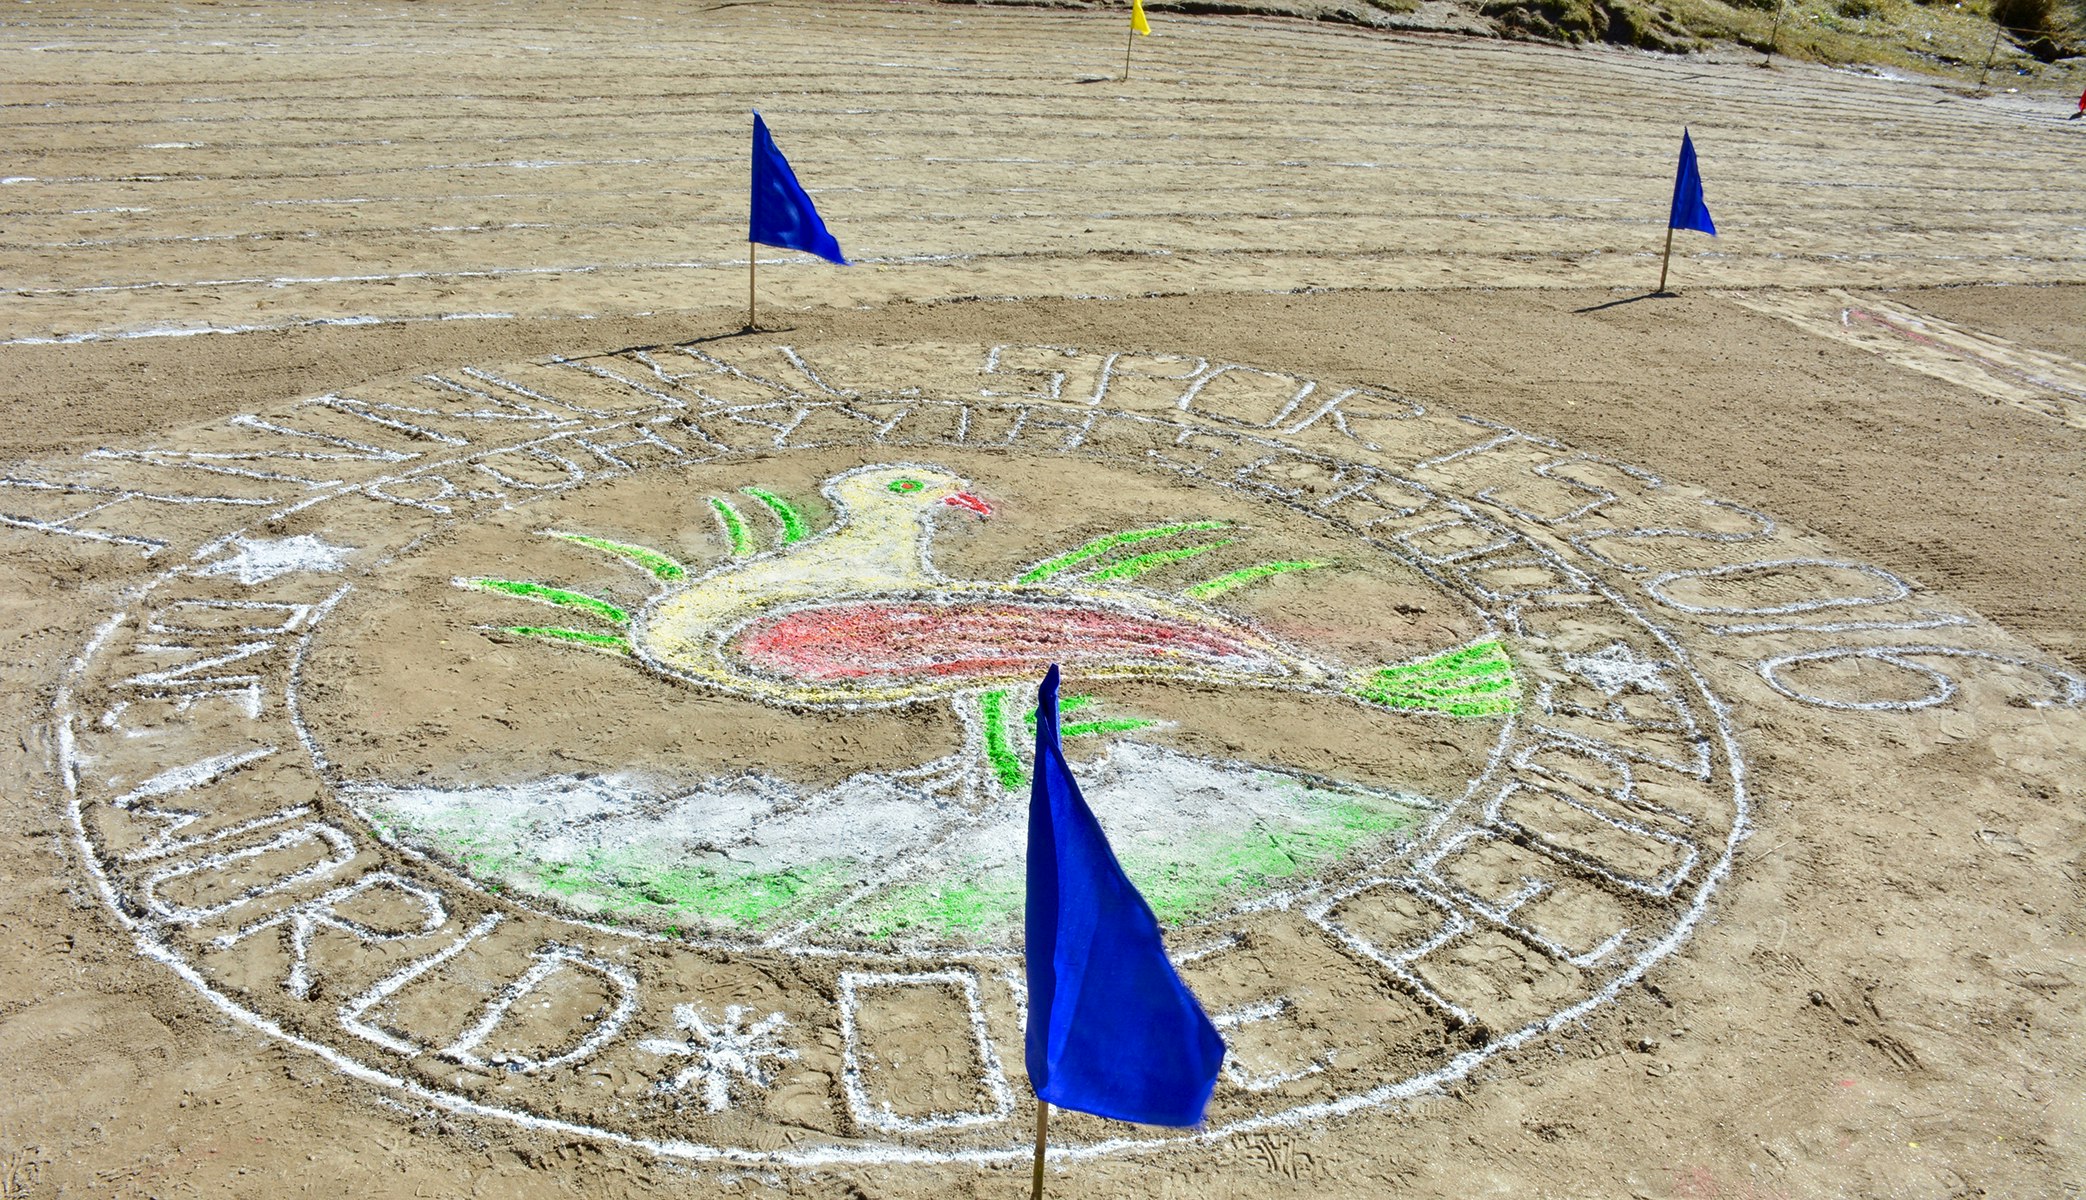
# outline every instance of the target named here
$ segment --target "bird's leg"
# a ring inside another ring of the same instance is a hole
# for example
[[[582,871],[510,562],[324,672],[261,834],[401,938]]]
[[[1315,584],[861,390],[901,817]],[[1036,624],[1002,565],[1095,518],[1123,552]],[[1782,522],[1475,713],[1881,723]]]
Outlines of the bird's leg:
[[[995,739],[988,724],[989,715],[975,695],[961,694],[951,699],[952,710],[963,730],[963,743],[955,753],[894,774],[935,802],[949,804],[976,815],[998,799],[1002,786],[991,755]]]

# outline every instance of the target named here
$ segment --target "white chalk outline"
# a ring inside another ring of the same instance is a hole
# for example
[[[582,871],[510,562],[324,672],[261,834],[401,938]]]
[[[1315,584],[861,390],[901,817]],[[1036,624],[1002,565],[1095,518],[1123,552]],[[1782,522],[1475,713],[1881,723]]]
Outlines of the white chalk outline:
[[[1734,818],[1723,854],[1706,873],[1677,924],[1618,975],[1581,1002],[1542,1021],[1461,1054],[1433,1072],[1339,1099],[1241,1120],[1181,1138],[1115,1139],[1057,1149],[1055,1158],[1080,1159],[1118,1152],[1134,1152],[1186,1141],[1206,1142],[1261,1128],[1284,1127],[1415,1096],[1465,1074],[1482,1061],[1576,1019],[1610,1000],[1684,940],[1729,869],[1735,848],[1748,829],[1743,767],[1725,708],[1676,643],[1612,588],[1596,582],[1599,593],[1669,647],[1679,665],[1708,704],[1731,776]],[[139,952],[172,969],[228,1015],[318,1055],[353,1077],[385,1084],[455,1111],[504,1118],[530,1128],[591,1136],[672,1157],[709,1160],[806,1165],[840,1162],[949,1161],[976,1162],[1007,1161],[1027,1154],[1022,1146],[963,1151],[924,1152],[891,1147],[803,1147],[765,1153],[701,1146],[677,1140],[655,1140],[499,1109],[387,1074],[354,1061],[330,1048],[292,1034],[277,1024],[226,999],[194,968],[140,929]],[[70,685],[122,620],[120,613],[95,633],[59,694],[58,758],[61,776],[67,784],[75,848],[97,886],[124,926],[141,928],[121,910],[112,884],[100,867],[84,825],[77,792],[77,752],[72,735]],[[499,920],[497,913],[479,925],[488,929]],[[293,507],[301,510],[320,498]]]
[[[128,809],[138,801],[179,794],[210,783],[245,765],[275,753],[276,747],[268,746],[245,751],[227,752],[157,773],[109,802],[115,807]]]
[[[311,984],[308,960],[311,942],[321,928],[342,931],[369,945],[427,936],[445,926],[449,916],[438,892],[386,869],[378,869],[353,882],[331,890],[318,897],[291,906],[234,931],[216,936],[206,944],[220,951],[265,930],[288,924],[291,966],[283,986],[292,996],[302,1000],[309,995]],[[340,915],[338,905],[383,885],[420,899],[426,918],[421,928],[392,931],[379,930]]]
[[[1532,474],[1596,497],[1559,515],[1546,516],[1532,512],[1499,498],[1497,486],[1488,486],[1472,494],[1473,499],[1496,507],[1518,519],[1542,526],[1557,526],[1576,522],[1620,498],[1615,491],[1558,473],[1561,468],[1587,463],[1604,465],[1636,478],[1653,490],[1663,487],[1663,481],[1649,471],[1603,456],[1585,452],[1575,452],[1536,465],[1531,470]]]
[[[1771,616],[1816,611],[1820,609],[1882,605],[1909,598],[1914,590],[1911,584],[1884,568],[1849,561],[1817,558],[1787,558],[1727,564],[1715,567],[1674,570],[1657,574],[1643,584],[1644,591],[1666,607],[1693,615]],[[1818,567],[1850,571],[1884,581],[1889,593],[1875,596],[1826,597],[1794,601],[1777,605],[1696,605],[1667,596],[1665,586],[1685,579],[1711,579],[1743,574],[1764,573],[1790,567]]]
[[[313,606],[304,604],[210,598],[175,600],[153,611],[146,619],[144,628],[151,633],[210,637],[274,636],[295,632],[309,617]],[[234,612],[242,610],[252,612],[274,611],[285,614],[283,621],[276,625],[191,626],[167,624],[168,613],[184,608]]]
[[[1439,868],[1444,861],[1477,840],[1512,842],[1498,831],[1481,827],[1462,831],[1419,862],[1415,873],[1497,927],[1554,959],[1582,968],[1590,968],[1625,943],[1631,930],[1627,925],[1583,951],[1575,951],[1514,918],[1518,910],[1555,889],[1549,883],[1524,875],[1521,888],[1503,901],[1489,901],[1446,877]]]
[[[1913,711],[1936,706],[1952,698],[1961,688],[1952,676],[1911,659],[1922,656],[1953,657],[1995,662],[2040,674],[2062,693],[2061,699],[2035,698],[2024,701],[2031,707],[2076,706],[2086,702],[2086,678],[2050,665],[2035,663],[2019,657],[1968,648],[1931,645],[1886,645],[1878,646],[1839,646],[1777,656],[1760,662],[1759,672],[1771,688],[1788,698],[1819,707],[1853,711]],[[1806,693],[1785,683],[1780,677],[1782,670],[1802,663],[1840,661],[1865,658],[1885,662],[1929,677],[1934,689],[1926,696],[1911,700],[1841,701]]]
[[[1476,924],[1452,902],[1420,884],[1417,878],[1381,876],[1364,880],[1304,908],[1303,915],[1353,951],[1383,968],[1402,990],[1434,1007],[1456,1027],[1479,1024],[1472,1013],[1440,994],[1412,968],[1415,962],[1476,928]],[[1364,893],[1380,889],[1399,890],[1415,897],[1444,914],[1442,925],[1413,946],[1382,948],[1333,917],[1334,909]]]
[[[1220,1069],[1225,1078],[1240,1089],[1251,1092],[1270,1091],[1295,1081],[1324,1071],[1331,1063],[1336,1051],[1330,1050],[1315,1057],[1302,1068],[1291,1071],[1257,1072],[1248,1068],[1238,1059],[1235,1048],[1228,1043]],[[1229,1008],[1210,1016],[1211,1024],[1221,1032],[1273,1020],[1294,1009],[1294,1001],[1286,997]]]
[[[438,1052],[441,1056],[471,1067],[497,1065],[523,1073],[533,1073],[584,1060],[618,1036],[638,1007],[638,980],[633,970],[561,943],[551,941],[531,951],[532,967],[487,1002],[476,1023]],[[592,971],[610,981],[617,988],[617,1000],[611,1012],[596,1023],[595,1028],[570,1049],[548,1057],[508,1056],[495,1064],[476,1053],[515,1005],[567,966]]]
[[[504,920],[504,914],[493,912],[482,917],[454,941],[430,954],[409,962],[342,1004],[336,1012],[337,1024],[347,1032],[402,1055],[412,1056],[426,1052],[432,1048],[411,1042],[364,1020],[368,1012],[422,976],[438,968],[490,934]]]
[[[321,820],[276,833],[263,841],[236,850],[220,852],[174,864],[146,873],[136,885],[141,905],[156,918],[174,925],[192,926],[243,907],[255,901],[334,874],[358,857],[360,848],[349,834]],[[286,850],[322,842],[332,854],[291,874],[248,886],[230,899],[200,906],[179,904],[160,897],[157,890],[168,882],[209,871],[214,871],[279,850]]]
[[[1628,529],[1596,529],[1570,535],[1566,540],[1587,557],[1606,566],[1629,573],[1644,573],[1653,569],[1640,563],[1619,561],[1595,548],[1594,542],[1615,538],[1646,540],[1669,537],[1723,545],[1759,540],[1775,535],[1780,528],[1771,517],[1748,507],[1717,498],[1700,498],[1695,502],[1701,506],[1737,512],[1753,519],[1758,527],[1751,532],[1736,533],[1647,526]]]
[[[891,973],[845,971],[838,977],[838,1007],[842,1049],[842,1085],[851,1116],[864,1125],[892,1133],[913,1133],[992,1124],[1006,1120],[1014,1110],[1014,1096],[995,1050],[980,1000],[976,975],[968,970]],[[964,1002],[981,1070],[978,1082],[990,1097],[990,1106],[982,1110],[908,1118],[892,1113],[887,1105],[872,1106],[863,1084],[856,1016],[862,989],[930,987],[954,989]]]
[[[1605,812],[1562,791],[1516,779],[1508,784],[1484,807],[1485,818],[1492,828],[1526,840],[1529,845],[1561,861],[1600,876],[1627,890],[1659,899],[1669,898],[1685,880],[1700,856],[1690,840]],[[1645,879],[1627,873],[1604,862],[1588,853],[1565,845],[1504,815],[1503,808],[1512,797],[1521,792],[1541,793],[1616,829],[1681,849],[1680,860],[1657,878]]]

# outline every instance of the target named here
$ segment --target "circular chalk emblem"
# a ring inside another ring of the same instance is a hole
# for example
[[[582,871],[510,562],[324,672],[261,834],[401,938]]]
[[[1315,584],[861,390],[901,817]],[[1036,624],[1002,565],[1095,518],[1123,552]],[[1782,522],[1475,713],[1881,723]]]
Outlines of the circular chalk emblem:
[[[142,946],[232,1015],[422,1103],[689,1159],[776,1164],[1015,1159],[1027,1153],[1020,934],[1037,681],[1051,662],[1063,667],[1062,736],[1084,792],[1231,1050],[1204,1131],[1145,1130],[1070,1116],[1053,1131],[1061,1153],[1094,1155],[1342,1114],[1421,1093],[1606,1002],[1687,937],[1746,827],[1741,768],[1722,707],[1652,603],[1683,613],[1806,612],[1780,592],[1789,552],[1657,576],[1713,597],[1647,602],[1614,537],[1667,536],[1692,512],[1728,524],[1731,510],[1624,467],[1367,388],[1189,357],[1010,347],[766,347],[747,343],[457,370],[292,404],[120,462],[205,469],[221,492],[182,507],[146,552],[172,559],[86,647],[57,700],[63,758],[83,860]]]

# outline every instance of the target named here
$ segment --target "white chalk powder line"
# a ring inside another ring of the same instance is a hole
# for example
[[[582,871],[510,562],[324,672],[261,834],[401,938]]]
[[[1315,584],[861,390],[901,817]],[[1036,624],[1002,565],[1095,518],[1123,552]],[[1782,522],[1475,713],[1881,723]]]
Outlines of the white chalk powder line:
[[[0,346],[72,345],[111,341],[272,332],[311,327],[360,327],[476,320],[517,320],[516,314],[500,312],[481,313],[454,313],[429,316],[388,317],[362,316],[308,319],[275,324],[228,326],[171,326],[132,330],[89,331],[53,336],[32,336],[0,340]],[[589,314],[576,319],[592,319]]]
[[[731,269],[747,265],[747,259],[732,258],[715,260],[609,262],[533,267],[488,267],[441,271],[417,271],[328,276],[232,277],[185,281],[151,280],[119,284],[9,289],[9,294],[20,296],[78,296],[163,290],[245,287],[278,288],[296,286],[593,274],[620,271]],[[967,260],[978,258],[1033,257],[1018,253],[1005,255],[931,254],[861,257],[851,260],[858,265],[888,265]],[[760,265],[806,265],[806,260],[794,257],[773,256],[759,259]],[[1170,251],[1136,251],[1143,257],[1169,257]]]

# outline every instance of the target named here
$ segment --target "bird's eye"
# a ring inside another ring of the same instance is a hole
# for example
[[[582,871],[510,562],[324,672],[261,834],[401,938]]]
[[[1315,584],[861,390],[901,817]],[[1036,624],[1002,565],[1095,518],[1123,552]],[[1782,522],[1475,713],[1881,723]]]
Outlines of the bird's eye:
[[[911,478],[899,478],[890,482],[887,486],[891,492],[901,494],[913,493],[922,489],[925,485],[919,480]]]

